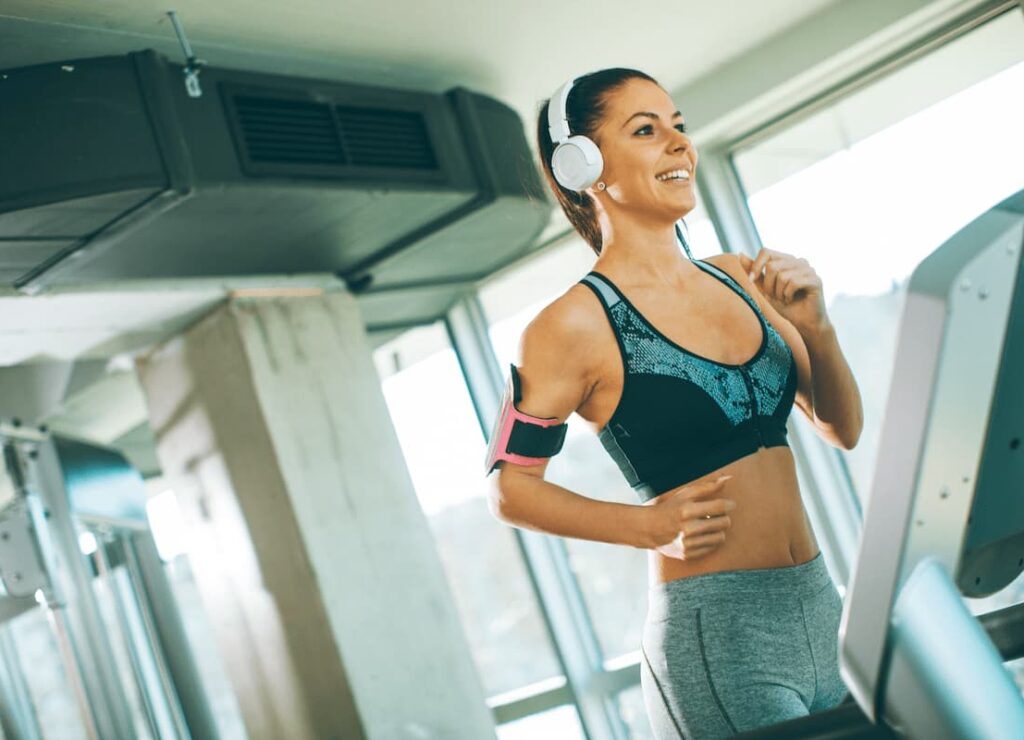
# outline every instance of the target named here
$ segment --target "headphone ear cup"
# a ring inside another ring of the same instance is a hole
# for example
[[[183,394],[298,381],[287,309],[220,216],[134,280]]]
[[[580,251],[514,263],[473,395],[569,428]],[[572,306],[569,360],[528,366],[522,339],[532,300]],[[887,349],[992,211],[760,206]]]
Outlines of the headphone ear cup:
[[[579,192],[593,185],[599,178],[603,169],[603,158],[596,144],[586,136],[576,135],[559,144],[552,155],[552,171],[559,184],[568,189]]]

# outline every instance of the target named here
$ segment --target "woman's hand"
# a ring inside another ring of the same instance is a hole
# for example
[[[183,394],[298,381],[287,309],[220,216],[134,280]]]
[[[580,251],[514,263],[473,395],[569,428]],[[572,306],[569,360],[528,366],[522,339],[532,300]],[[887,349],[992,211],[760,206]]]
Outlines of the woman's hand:
[[[739,255],[741,264],[752,280],[779,314],[786,319],[804,336],[809,332],[818,332],[830,325],[824,300],[821,279],[807,260],[773,250],[762,248],[754,260],[744,254]]]
[[[718,493],[731,476],[722,476],[717,479],[679,488],[660,495],[647,504],[651,509],[648,534],[652,543],[650,547],[667,556],[683,560],[692,560],[706,555],[718,548],[725,540],[725,530],[731,526],[731,520],[726,513],[735,507],[735,500],[710,497]]]

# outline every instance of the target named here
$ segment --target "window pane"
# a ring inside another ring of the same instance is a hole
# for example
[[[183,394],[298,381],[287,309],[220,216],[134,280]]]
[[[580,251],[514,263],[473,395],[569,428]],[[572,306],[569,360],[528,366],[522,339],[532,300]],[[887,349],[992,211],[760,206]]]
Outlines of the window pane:
[[[620,714],[629,731],[629,740],[655,740],[644,704],[639,684],[620,693],[618,697],[618,703]]]
[[[572,569],[576,575],[604,656],[612,658],[637,650],[647,605],[647,552],[627,546],[616,547],[606,543],[567,538],[566,544]],[[526,326],[542,308],[564,292],[589,271],[596,257],[581,239],[575,239],[529,261],[481,290],[481,300],[490,323],[490,337],[504,374],[516,359],[519,339]],[[568,419],[569,427],[562,451],[552,459],[547,470],[546,479],[581,495],[601,500],[638,505],[639,499],[626,483],[620,471],[600,443],[589,424],[573,413]],[[691,248],[696,258],[721,251],[709,221],[695,212],[687,218]],[[543,285],[547,292],[539,293],[537,285]]]
[[[697,205],[695,209],[685,217],[686,228],[684,230],[693,258],[702,259],[723,252],[722,248],[712,223],[705,210],[698,194]]]
[[[787,129],[735,154],[735,165],[746,189],[750,209],[766,247],[807,258],[822,278],[829,311],[844,352],[856,376],[864,402],[865,428],[858,446],[845,457],[862,503],[871,483],[907,279],[918,263],[966,223],[1024,185],[1024,107],[1020,103],[1024,82],[1024,33],[1017,11],[997,19]]]
[[[565,540],[571,568],[577,578],[604,656],[611,659],[638,649],[647,605],[647,551],[627,546],[617,546],[606,543],[570,538]],[[545,479],[593,499],[636,505],[640,502],[590,427],[579,416],[572,415],[563,450],[550,462]]]
[[[561,674],[512,530],[490,514],[486,499],[487,483],[483,475],[484,440],[458,364],[440,324],[412,331],[380,347],[374,355],[381,375],[384,395],[420,505],[426,514],[488,697]],[[402,361],[411,355],[419,358],[408,366]]]
[[[130,644],[131,636],[125,632],[117,614],[119,594],[116,581],[121,577],[123,585],[124,566],[119,566],[106,577],[94,578],[91,583],[102,621],[107,631],[108,643],[113,652],[113,658],[118,671],[118,676],[133,722],[137,740],[152,738],[137,677],[133,669],[133,660],[128,651],[138,647]]]
[[[41,606],[25,612],[0,627],[10,631],[20,667],[29,691],[38,723],[44,737],[75,739],[88,737],[88,733],[81,717],[79,705],[66,670],[58,645],[46,613]]]
[[[195,664],[221,740],[243,740],[247,737],[238,701],[222,660],[210,619],[203,606],[199,590],[187,554],[179,554],[163,565],[190,647]]]
[[[536,740],[540,738],[557,738],[561,740],[586,740],[576,709],[572,706],[566,705],[498,726],[497,733],[499,740]]]

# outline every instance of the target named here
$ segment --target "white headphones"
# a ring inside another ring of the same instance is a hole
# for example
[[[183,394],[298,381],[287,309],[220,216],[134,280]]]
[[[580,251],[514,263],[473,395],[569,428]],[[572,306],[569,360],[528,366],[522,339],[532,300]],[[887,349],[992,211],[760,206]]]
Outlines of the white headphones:
[[[576,79],[572,79],[561,87],[549,101],[548,110],[548,123],[551,140],[556,146],[551,158],[551,168],[557,182],[567,189],[580,192],[594,184],[600,176],[603,169],[603,158],[599,149],[593,141],[584,135],[572,135],[568,124],[566,108],[567,98]]]

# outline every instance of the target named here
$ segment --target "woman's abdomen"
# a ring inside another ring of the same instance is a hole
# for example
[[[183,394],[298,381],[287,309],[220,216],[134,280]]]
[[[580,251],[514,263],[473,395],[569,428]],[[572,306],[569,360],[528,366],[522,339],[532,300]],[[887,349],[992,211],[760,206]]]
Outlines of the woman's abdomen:
[[[805,513],[800,493],[793,456],[789,446],[762,449],[685,485],[692,485],[703,480],[712,480],[726,474],[733,476],[715,496],[735,500],[736,506],[729,514],[732,526],[726,530],[725,542],[709,554],[691,561],[679,560],[652,550],[649,562],[651,578],[664,582],[699,574],[730,570],[782,567],[806,562],[816,556],[819,550]]]

